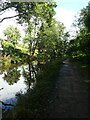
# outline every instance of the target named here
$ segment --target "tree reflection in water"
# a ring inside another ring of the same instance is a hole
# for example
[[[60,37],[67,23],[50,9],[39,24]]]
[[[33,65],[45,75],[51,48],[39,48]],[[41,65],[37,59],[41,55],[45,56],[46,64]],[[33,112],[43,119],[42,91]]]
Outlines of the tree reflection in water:
[[[33,89],[34,86],[35,88],[36,80],[37,69],[36,71],[37,65],[33,65],[32,63],[29,63],[28,66],[27,70],[28,69],[27,71],[23,66],[23,72],[22,73],[25,80],[25,82],[28,88],[28,90]]]
[[[8,70],[8,71],[4,73],[4,75],[3,79],[7,81],[9,85],[13,85],[15,82],[16,84],[19,79],[21,74],[20,73],[20,69],[19,71],[17,67],[12,68],[14,69]]]
[[[9,99],[8,97],[8,101],[2,101],[4,106],[2,107],[6,110],[9,110],[9,108],[12,108],[11,104],[14,105],[15,105],[15,107],[9,111],[6,111],[4,114],[3,112],[4,117],[7,113],[8,112],[10,112],[11,117],[12,116],[13,118],[13,114],[12,115],[11,114],[12,113],[16,114],[14,115],[18,117],[18,114],[22,114],[22,112],[24,112],[28,114],[32,114],[32,112],[33,106],[35,102],[34,103],[34,99],[33,98],[33,103],[29,102],[32,101],[32,96],[36,93],[36,89],[34,89],[36,85],[37,77],[41,72],[42,70],[42,65],[38,64],[36,63],[38,62],[32,63],[27,62],[29,63],[27,64],[26,64],[19,66],[13,66],[7,69],[3,69],[3,77],[4,81],[7,81],[8,88],[10,88],[12,90],[11,88],[11,87],[18,90],[14,91],[14,92],[15,96],[15,98],[16,99],[12,98],[17,101],[11,101],[12,97]],[[13,92],[13,91],[10,92],[10,90],[8,91],[9,90],[5,91],[10,94]],[[12,86],[16,85],[16,87],[15,88]],[[27,107],[29,111],[29,113],[27,111]],[[23,94],[23,89],[25,92]],[[24,90],[23,87],[23,85],[24,84]],[[22,84],[22,82],[19,81],[23,81],[23,82]],[[6,89],[5,87],[4,90]],[[1,91],[3,92],[2,89]],[[19,88],[20,86],[20,90]],[[32,90],[33,88],[33,92]],[[8,117],[7,115],[6,117]],[[17,84],[14,84],[15,83]]]

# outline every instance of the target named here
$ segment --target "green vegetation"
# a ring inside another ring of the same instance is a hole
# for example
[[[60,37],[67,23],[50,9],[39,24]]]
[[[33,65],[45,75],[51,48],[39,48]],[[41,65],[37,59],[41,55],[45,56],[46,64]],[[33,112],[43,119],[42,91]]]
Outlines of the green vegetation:
[[[90,83],[90,21],[89,23],[90,19],[90,1],[87,6],[81,10],[79,18],[77,22],[79,24],[75,25],[78,26],[79,29],[77,33],[75,38],[71,39],[69,44],[69,48],[67,52],[67,54],[69,55],[69,59],[70,57],[72,62],[73,61],[83,72],[84,73],[83,76],[85,78],[85,82],[88,83]]]
[[[85,7],[87,8],[84,8],[81,10],[80,17],[79,16],[77,27],[78,25],[79,30],[75,38],[71,40],[70,41],[69,46],[70,46],[68,50],[68,53],[72,60],[73,59],[75,61],[79,62],[80,64],[83,63],[81,64],[86,64],[86,65],[89,69],[90,65],[90,59],[89,61],[90,57],[90,27],[89,29],[90,25],[89,27],[90,22],[89,24],[90,12],[90,8],[89,10],[90,6],[90,3],[87,4],[89,5]]]
[[[55,13],[54,8],[56,7],[56,3],[53,0],[49,3],[17,2],[2,2],[1,6],[0,7],[0,11],[1,13],[8,10],[13,8],[16,11],[17,15],[11,17],[17,17],[17,21],[18,23],[23,25],[25,29],[25,35],[23,39],[17,27],[11,26],[10,26],[4,30],[4,38],[0,38],[3,49],[2,54],[0,57],[2,60],[2,64],[6,69],[6,74],[4,74],[4,79],[11,85],[19,80],[20,75],[20,71],[16,68],[12,69],[9,69],[11,65],[21,64],[25,63],[28,64],[28,71],[25,71],[23,67],[23,73],[25,80],[28,89],[26,94],[22,95],[23,94],[17,94],[18,99],[17,104],[11,111],[7,112],[4,113],[4,120],[5,118],[10,116],[14,120],[18,119],[31,118],[38,118],[43,116],[44,107],[47,106],[47,103],[50,102],[49,99],[53,89],[56,81],[55,81],[61,64],[64,59],[69,58],[73,61],[80,64],[81,68],[82,66],[87,72],[90,66],[90,60],[89,62],[90,56],[90,22],[89,24],[90,18],[90,2],[87,7],[81,10],[80,18],[78,20],[78,25],[79,30],[75,38],[71,39],[70,41],[68,40],[69,36],[69,32],[65,32],[65,28],[63,24],[62,23],[55,20],[54,17]],[[36,61],[39,68],[40,68],[40,73],[39,70],[34,71],[34,68],[32,64],[33,61]],[[36,85],[34,89],[30,89],[30,86],[33,80],[34,82],[36,78]],[[2,19],[0,22],[1,22],[5,19],[6,19],[10,18],[9,17]],[[33,72],[35,74],[35,78],[33,74]],[[4,71],[3,69],[2,72]]]
[[[10,8],[14,7],[16,12],[18,13],[18,17],[17,22],[21,23],[24,25],[25,29],[25,37],[21,39],[21,35],[17,27],[11,26],[10,26],[4,30],[4,34],[5,38],[1,38],[1,42],[3,47],[3,54],[2,52],[3,58],[3,62],[7,62],[8,62],[8,57],[10,57],[9,62],[13,63],[25,62],[35,60],[35,59],[39,61],[40,62],[45,62],[52,61],[57,58],[63,58],[67,49],[67,41],[68,35],[65,31],[64,25],[61,23],[56,21],[53,17],[55,14],[54,7],[56,7],[56,3],[55,2],[47,3],[27,3],[9,2],[11,3],[6,2],[8,3],[3,3],[2,10],[1,8],[1,12],[5,9],[6,11],[9,7]],[[27,10],[27,15],[26,13]],[[5,57],[5,61],[4,59]],[[7,61],[6,60],[7,57]]]
[[[81,10],[80,16],[77,22],[78,22],[77,27],[78,25],[79,30],[75,38],[74,38],[68,42],[67,43],[67,39],[69,36],[68,31],[66,34],[64,31],[64,25],[61,23],[56,21],[53,17],[55,14],[54,8],[56,7],[56,2],[53,0],[51,2],[45,3],[21,2],[23,3],[17,2],[5,2],[1,1],[2,4],[1,5],[0,12],[6,11],[9,9],[15,8],[13,9],[18,13],[14,16],[2,18],[0,22],[4,21],[3,20],[15,17],[17,17],[17,22],[25,26],[25,36],[22,41],[23,41],[20,45],[20,38],[21,36],[19,31],[17,28],[17,27],[10,26],[4,30],[4,34],[6,37],[6,39],[0,39],[2,40],[2,44],[4,48],[4,52],[3,57],[4,55],[8,56],[9,55],[14,63],[23,61],[22,59],[23,55],[25,55],[24,58],[28,59],[29,61],[33,61],[31,60],[36,59],[41,62],[46,62],[54,60],[56,58],[67,56],[66,53],[68,54],[69,52],[69,55],[72,59],[79,60],[85,63],[88,62],[87,64],[90,64],[88,60],[89,59],[90,59],[89,47],[90,45],[90,27],[89,23],[90,19],[90,9],[89,11],[90,5],[90,1],[87,6]],[[20,55],[20,56],[18,55],[19,53]],[[13,55],[14,57],[14,58],[12,57]],[[68,52],[67,50],[68,48]]]

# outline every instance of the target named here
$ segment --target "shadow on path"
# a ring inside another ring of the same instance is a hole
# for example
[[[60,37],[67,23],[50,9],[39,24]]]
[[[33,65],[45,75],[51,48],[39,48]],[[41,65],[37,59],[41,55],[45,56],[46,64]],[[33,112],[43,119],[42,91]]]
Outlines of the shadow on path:
[[[54,90],[53,94],[48,107],[46,110],[47,111],[45,115],[46,118],[88,118],[88,88],[87,83],[86,85],[83,81],[83,78],[78,69],[76,66],[69,62],[69,60],[65,60],[67,61],[64,61],[61,69],[59,73],[59,76],[57,81],[56,86]]]

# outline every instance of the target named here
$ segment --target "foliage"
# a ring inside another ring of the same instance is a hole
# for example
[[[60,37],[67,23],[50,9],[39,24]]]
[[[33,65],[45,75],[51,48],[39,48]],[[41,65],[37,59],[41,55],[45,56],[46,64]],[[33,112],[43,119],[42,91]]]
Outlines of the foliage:
[[[7,38],[6,37],[6,41],[10,42],[15,46],[16,45],[19,40],[20,42],[20,38],[21,36],[19,30],[18,31],[17,27],[14,27],[10,25],[11,26],[7,27],[4,31],[4,34]]]
[[[90,60],[90,29],[89,31],[90,22],[88,21],[90,16],[90,3],[88,3],[88,7],[87,5],[85,9],[84,7],[81,11],[80,16],[78,20],[79,33],[78,31],[76,38],[72,39],[69,44],[70,48],[69,46],[68,53],[71,57],[72,58],[76,60],[77,61],[81,61],[82,63],[90,65],[89,58]]]
[[[9,85],[13,85],[15,82],[16,84],[20,77],[20,70],[17,70],[17,68],[14,68],[10,70],[5,73],[4,72],[4,76],[3,79],[7,81]]]
[[[8,38],[5,40],[9,42],[5,44],[4,45],[4,53],[7,52],[6,55],[15,56],[17,57],[14,57],[16,60],[20,53],[20,57],[22,60],[22,53],[27,55],[26,59],[29,61],[31,61],[35,58],[37,58],[37,60],[43,62],[47,62],[55,59],[56,58],[60,57],[62,58],[66,52],[67,46],[67,42],[68,34],[67,36],[65,32],[64,34],[64,25],[61,23],[56,21],[53,17],[55,14],[54,8],[56,7],[56,3],[53,0],[50,2],[35,3],[31,2],[5,2],[1,3],[3,4],[0,9],[1,10],[0,12],[5,11],[9,10],[7,9],[14,9],[12,10],[16,11],[17,21],[25,26],[25,36],[23,39],[23,43],[21,44],[19,43],[20,39],[20,33],[18,29],[13,27],[14,26],[10,26],[4,31],[4,35]],[[5,18],[0,21],[2,21],[8,18]],[[17,54],[16,52],[17,50]],[[14,55],[13,53],[14,51]]]
[[[83,8],[81,11],[79,21],[79,25],[82,25],[82,23],[84,27],[85,26],[88,30],[90,33],[90,1],[87,6],[85,7],[87,8]]]
[[[2,2],[0,8],[0,10],[1,14],[4,10],[4,12],[8,10],[8,9],[12,9],[16,11],[17,14],[16,15],[11,17],[12,18],[13,17],[18,17],[17,19],[19,23],[24,23],[24,22],[28,23],[33,16],[37,17],[35,16],[41,17],[43,16],[46,20],[47,18],[47,22],[51,21],[50,20],[50,17],[53,17],[52,11],[54,14],[54,7],[56,7],[56,2],[55,4],[54,0],[53,1],[49,3],[50,2],[42,2],[38,3],[32,2],[9,2],[11,1],[7,2],[9,1],[5,2]],[[10,17],[6,17],[2,19],[1,22],[6,19],[10,18]]]

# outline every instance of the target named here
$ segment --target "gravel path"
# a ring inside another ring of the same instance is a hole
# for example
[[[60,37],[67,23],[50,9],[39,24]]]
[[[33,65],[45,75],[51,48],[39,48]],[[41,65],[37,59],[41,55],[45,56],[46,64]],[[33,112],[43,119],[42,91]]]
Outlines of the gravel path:
[[[88,86],[83,80],[83,76],[75,65],[74,65],[67,60],[65,61],[64,61],[61,69],[59,73],[59,75],[58,79],[56,83],[56,86],[53,92],[52,98],[48,101],[50,101],[48,107],[46,108],[46,112],[44,116],[44,117],[49,118],[88,118]]]

